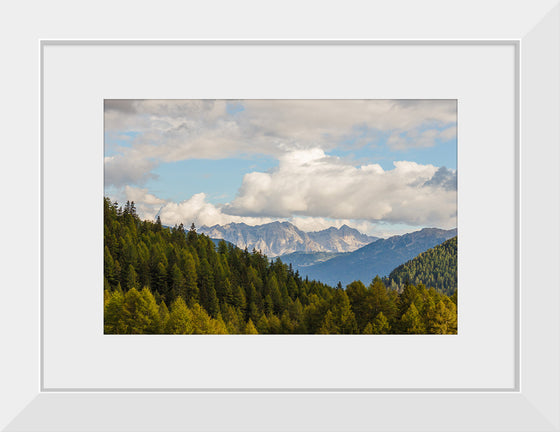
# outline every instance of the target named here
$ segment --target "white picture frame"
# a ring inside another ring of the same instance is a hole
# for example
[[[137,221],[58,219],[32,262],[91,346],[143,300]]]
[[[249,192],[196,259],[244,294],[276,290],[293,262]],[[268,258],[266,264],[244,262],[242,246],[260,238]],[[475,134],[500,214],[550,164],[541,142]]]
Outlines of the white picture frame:
[[[13,225],[17,213],[19,229],[7,229],[7,251],[11,251],[4,273],[8,275],[2,319],[2,355],[0,425],[8,430],[283,430],[479,430],[560,431],[560,329],[558,267],[560,260],[560,174],[557,166],[560,161],[560,3],[556,0],[513,5],[506,2],[457,2],[452,9],[446,2],[431,1],[403,4],[387,1],[370,5],[365,2],[353,8],[328,2],[297,6],[297,16],[287,3],[276,3],[275,20],[269,20],[262,6],[254,1],[239,9],[221,1],[206,5],[180,5],[175,14],[197,16],[189,30],[182,29],[180,18],[164,16],[171,21],[145,29],[137,23],[125,24],[129,11],[126,7],[97,2],[88,17],[69,20],[57,11],[74,7],[63,1],[24,21],[15,19],[3,30],[2,45],[8,67],[1,87],[9,102],[1,110],[9,120],[8,140],[10,160],[17,160],[2,173],[3,185],[14,185],[14,178],[26,177],[19,187],[8,187],[4,226]],[[49,389],[44,384],[42,309],[43,305],[42,279],[49,268],[42,265],[44,189],[42,166],[44,148],[40,144],[44,131],[42,79],[44,47],[48,44],[108,44],[126,39],[133,46],[161,43],[162,37],[170,44],[207,41],[208,45],[249,43],[265,44],[365,44],[374,42],[425,44],[505,43],[516,47],[517,133],[519,151],[517,164],[518,246],[519,282],[516,323],[516,383],[512,389],[440,389],[409,391],[388,388],[377,391],[265,391],[213,391],[209,389],[175,391],[155,386],[146,391],[99,389]],[[153,12],[146,1],[135,3],[139,17],[151,18]],[[14,17],[28,17],[29,4],[11,6]],[[334,28],[328,22],[337,22],[347,14],[352,17],[347,24]],[[217,9],[223,12],[218,19],[209,12]],[[287,21],[294,22],[289,31],[284,28]],[[106,22],[101,31],[95,23]],[[321,22],[313,18],[321,11]],[[31,5],[42,10],[39,1]],[[410,12],[404,19],[403,8]]]

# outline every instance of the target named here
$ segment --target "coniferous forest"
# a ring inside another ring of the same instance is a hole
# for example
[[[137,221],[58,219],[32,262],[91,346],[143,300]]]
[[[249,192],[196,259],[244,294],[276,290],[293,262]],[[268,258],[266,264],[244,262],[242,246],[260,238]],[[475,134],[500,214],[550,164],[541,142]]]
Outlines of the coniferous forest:
[[[407,283],[424,283],[435,288],[439,291],[451,296],[456,292],[457,286],[457,238],[456,236],[420,254],[413,259],[395,268],[388,276],[386,283],[396,285],[400,287]]]
[[[216,243],[207,236],[197,233],[194,224],[187,230],[181,225],[172,228],[164,227],[159,219],[154,222],[139,219],[133,202],[127,202],[123,207],[104,198],[104,334],[457,334],[457,288],[443,290],[427,263],[417,266],[420,270],[411,271],[411,264],[386,280],[376,277],[367,285],[357,280],[345,287],[332,287],[315,280],[308,280],[278,259],[271,260],[259,252],[242,250],[224,241]],[[446,274],[453,271],[450,266]]]

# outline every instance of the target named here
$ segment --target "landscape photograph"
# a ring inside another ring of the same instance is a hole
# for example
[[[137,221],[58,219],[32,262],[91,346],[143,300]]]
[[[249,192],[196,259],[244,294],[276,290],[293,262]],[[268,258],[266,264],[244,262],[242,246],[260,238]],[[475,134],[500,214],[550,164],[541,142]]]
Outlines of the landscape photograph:
[[[183,100],[179,99],[159,100],[105,99],[104,104],[104,302],[104,334],[347,335],[458,334],[457,241],[457,101],[449,99],[387,100]]]

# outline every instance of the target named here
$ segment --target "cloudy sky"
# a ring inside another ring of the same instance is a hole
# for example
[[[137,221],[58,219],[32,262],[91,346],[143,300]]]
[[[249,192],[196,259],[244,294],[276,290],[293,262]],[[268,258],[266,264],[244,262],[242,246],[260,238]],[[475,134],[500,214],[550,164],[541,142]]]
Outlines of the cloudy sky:
[[[424,227],[452,228],[456,226],[456,209],[457,106],[454,100],[105,100],[105,195],[120,202],[135,201],[140,217],[153,220],[159,213],[163,224],[208,225],[242,222],[253,225],[286,219],[307,232],[345,224],[372,235],[385,236],[408,232]]]

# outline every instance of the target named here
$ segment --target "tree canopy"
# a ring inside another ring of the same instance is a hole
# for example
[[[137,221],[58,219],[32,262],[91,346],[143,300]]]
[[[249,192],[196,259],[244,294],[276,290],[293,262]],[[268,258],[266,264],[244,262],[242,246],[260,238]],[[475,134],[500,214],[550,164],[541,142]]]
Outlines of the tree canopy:
[[[216,245],[209,237],[197,233],[193,223],[187,231],[182,224],[170,228],[163,226],[159,219],[154,222],[139,219],[133,201],[123,207],[104,198],[104,330],[106,334],[387,334],[418,333],[457,334],[456,295],[449,297],[440,289],[428,288],[419,280],[411,278],[398,282],[402,289],[396,290],[377,277],[367,286],[357,280],[345,288],[329,286],[319,281],[304,279],[279,259],[271,260],[260,252],[243,250],[223,241]]]

